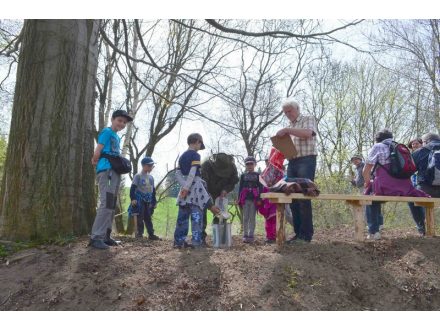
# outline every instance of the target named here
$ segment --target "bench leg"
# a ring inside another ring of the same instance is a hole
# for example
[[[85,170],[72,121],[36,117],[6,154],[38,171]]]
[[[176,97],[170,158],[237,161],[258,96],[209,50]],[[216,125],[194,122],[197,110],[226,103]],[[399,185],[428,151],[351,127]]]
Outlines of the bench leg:
[[[286,238],[285,227],[285,213],[284,215],[285,208],[285,204],[276,204],[277,208],[276,215],[276,220],[277,234],[276,241],[278,246],[281,247],[283,246]]]
[[[365,218],[364,217],[364,208],[362,204],[358,202],[349,202],[349,203],[352,207],[353,216],[355,223],[355,240],[358,241],[363,241],[364,239]]]
[[[435,236],[435,228],[434,211],[434,207],[432,206],[430,206],[425,208],[426,212],[426,234],[428,237],[432,237]]]

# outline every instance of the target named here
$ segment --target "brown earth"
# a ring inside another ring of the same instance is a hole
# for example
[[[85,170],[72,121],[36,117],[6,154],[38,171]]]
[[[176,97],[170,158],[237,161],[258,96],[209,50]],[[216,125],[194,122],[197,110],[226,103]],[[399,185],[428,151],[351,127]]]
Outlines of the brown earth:
[[[440,310],[440,238],[420,238],[415,235],[415,230],[385,230],[382,241],[357,243],[353,241],[353,228],[341,227],[336,229],[318,230],[311,244],[304,243],[285,247],[280,251],[273,245],[264,245],[262,237],[253,245],[245,245],[235,238],[234,246],[228,250],[208,248],[193,250],[174,250],[171,241],[153,242],[123,237],[124,245],[105,251],[95,250],[87,247],[87,237],[64,246],[43,246],[22,251],[0,260],[0,310]]]

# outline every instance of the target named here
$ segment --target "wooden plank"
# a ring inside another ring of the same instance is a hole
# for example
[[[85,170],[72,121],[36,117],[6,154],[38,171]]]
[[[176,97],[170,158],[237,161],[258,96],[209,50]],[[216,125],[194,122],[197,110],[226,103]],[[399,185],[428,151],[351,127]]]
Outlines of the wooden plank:
[[[430,206],[428,207],[426,207],[425,217],[426,221],[426,235],[429,237],[431,237],[435,236],[435,226],[434,211],[434,207]]]
[[[268,198],[271,200],[283,202],[295,200],[301,199],[302,200],[306,199],[315,200],[340,200],[344,201],[348,200],[359,201],[372,201],[395,202],[422,202],[433,203],[436,205],[440,205],[440,198],[413,197],[401,196],[387,196],[365,195],[357,195],[335,194],[321,194],[315,197],[308,196],[298,193],[288,195],[281,193],[264,193],[260,195],[263,198]]]
[[[284,214],[285,209],[285,205],[283,204],[277,204],[276,219],[276,223],[277,235],[276,240],[278,247],[282,247],[284,244],[286,238],[285,227],[285,212]]]

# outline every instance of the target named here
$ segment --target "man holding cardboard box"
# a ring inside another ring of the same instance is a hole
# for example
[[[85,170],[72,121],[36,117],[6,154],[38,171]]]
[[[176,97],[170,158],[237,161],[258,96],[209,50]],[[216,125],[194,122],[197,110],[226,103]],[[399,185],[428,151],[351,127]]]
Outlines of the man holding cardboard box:
[[[317,149],[316,144],[316,137],[317,127],[315,118],[312,116],[305,116],[300,113],[300,108],[298,103],[291,99],[287,99],[282,106],[283,112],[290,122],[290,127],[284,128],[276,132],[279,138],[290,136],[293,142],[296,155],[288,161],[287,177],[307,178],[314,181],[316,168]],[[310,200],[295,201],[291,205],[293,216],[295,236],[287,241],[288,243],[301,242],[310,242],[313,235],[313,227],[312,208]]]

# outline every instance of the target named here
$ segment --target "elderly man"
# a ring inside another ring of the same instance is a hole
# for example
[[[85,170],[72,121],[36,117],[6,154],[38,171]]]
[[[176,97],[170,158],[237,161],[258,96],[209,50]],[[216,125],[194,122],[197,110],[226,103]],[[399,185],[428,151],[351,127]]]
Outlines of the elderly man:
[[[353,186],[357,188],[358,188],[361,193],[363,192],[364,182],[362,172],[365,165],[362,156],[358,155],[355,155],[351,157],[351,163],[355,166],[356,170],[356,172],[354,178],[350,181],[352,185]]]
[[[305,116],[300,113],[300,108],[298,103],[291,99],[287,99],[282,106],[283,112],[290,122],[290,127],[284,128],[277,132],[278,136],[290,135],[297,150],[297,154],[296,158],[289,160],[287,174],[288,178],[306,178],[314,181],[315,176],[317,152],[316,141],[316,134],[317,130],[316,121],[313,116]],[[312,240],[313,232],[312,205],[310,200],[304,200],[302,201],[296,201],[291,204],[291,208],[293,216],[295,236],[286,242],[291,243],[302,241],[310,242]]]
[[[435,133],[428,133],[422,136],[423,147],[415,151],[412,155],[418,171],[417,174],[417,188],[425,192],[433,197],[440,198],[440,185],[433,184],[432,179],[428,171],[428,162],[431,151],[440,150],[440,136]]]

